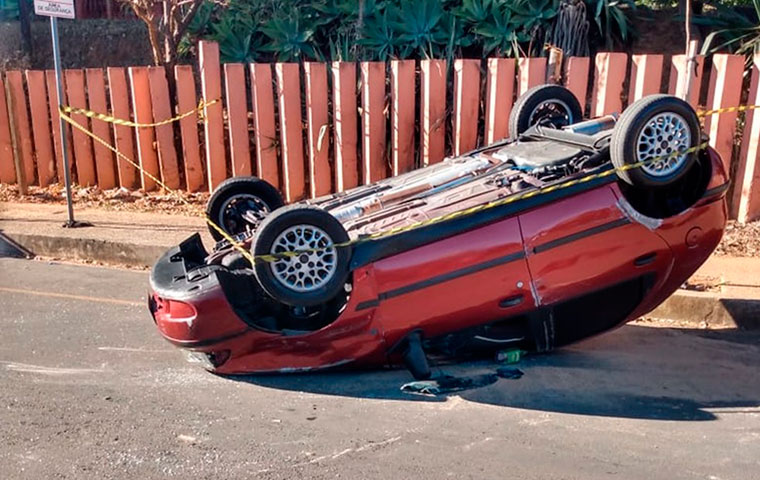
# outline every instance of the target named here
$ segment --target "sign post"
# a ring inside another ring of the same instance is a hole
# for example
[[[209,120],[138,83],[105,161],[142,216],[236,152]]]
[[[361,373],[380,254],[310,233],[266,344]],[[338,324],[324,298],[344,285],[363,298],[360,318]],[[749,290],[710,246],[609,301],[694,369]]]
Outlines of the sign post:
[[[58,17],[71,19],[75,19],[75,13],[74,0],[34,0],[35,14],[50,17],[50,21],[52,42],[58,101],[60,106],[63,102],[62,70],[61,63],[58,29],[57,21]],[[59,118],[60,123],[61,147],[64,169],[64,178],[68,212],[68,221],[62,226],[70,228],[78,226],[78,224],[74,219],[71,189],[70,166],[66,138],[66,133],[67,123],[61,118]]]

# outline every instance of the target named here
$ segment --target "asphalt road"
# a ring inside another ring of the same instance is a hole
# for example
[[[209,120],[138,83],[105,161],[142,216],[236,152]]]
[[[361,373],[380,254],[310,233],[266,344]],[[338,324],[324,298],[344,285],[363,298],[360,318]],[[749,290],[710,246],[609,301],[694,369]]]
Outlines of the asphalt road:
[[[525,376],[439,398],[426,398],[399,392],[399,386],[411,379],[405,370],[233,378],[217,377],[185,362],[183,354],[158,337],[144,304],[148,273],[0,258],[0,479],[116,478],[123,479],[177,478],[240,479],[260,478],[437,479],[445,478],[598,479],[760,479],[760,332],[700,331],[630,326],[549,355],[528,357],[519,364]],[[494,364],[482,362],[443,367],[440,371],[459,376],[493,372]]]

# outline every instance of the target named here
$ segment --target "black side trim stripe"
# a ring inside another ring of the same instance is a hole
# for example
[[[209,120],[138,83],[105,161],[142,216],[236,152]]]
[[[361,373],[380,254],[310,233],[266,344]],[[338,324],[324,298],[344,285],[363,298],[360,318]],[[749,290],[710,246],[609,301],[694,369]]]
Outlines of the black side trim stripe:
[[[169,340],[169,342],[179,347],[184,348],[199,348],[208,346],[226,341],[235,338],[244,334],[252,329],[246,328],[243,330],[222,336],[210,338],[205,340],[195,341],[187,341]]]
[[[730,181],[719,186],[711,188],[711,189],[705,191],[705,192],[701,198],[706,198],[721,194],[727,191],[730,185]]]
[[[379,299],[372,299],[374,300],[364,301],[359,303],[354,311],[358,311],[370,308],[372,308],[376,307],[380,304]]]
[[[533,252],[538,253],[570,243],[581,239],[590,236],[604,232],[630,223],[629,218],[622,218],[594,227],[563,237],[556,239],[534,247]]]
[[[525,256],[524,252],[520,251],[484,262],[466,267],[420,281],[392,290],[386,292],[380,293],[377,299],[363,302],[357,306],[356,311],[377,306],[380,301],[399,296],[455,279],[464,276],[524,258]]]

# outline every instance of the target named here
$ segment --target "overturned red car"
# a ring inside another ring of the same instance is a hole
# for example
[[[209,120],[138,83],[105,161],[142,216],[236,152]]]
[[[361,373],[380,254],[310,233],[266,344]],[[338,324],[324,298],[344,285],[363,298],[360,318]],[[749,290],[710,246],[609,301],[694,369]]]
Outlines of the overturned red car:
[[[217,188],[208,204],[207,215],[256,258],[254,265],[237,248],[212,229],[219,242],[209,254],[196,234],[168,252],[152,267],[150,310],[161,334],[211,371],[226,374],[303,371],[339,366],[379,366],[404,364],[417,379],[430,377],[429,358],[518,347],[544,352],[606,331],[655,309],[706,260],[720,240],[726,221],[727,174],[717,153],[705,146],[697,115],[687,103],[667,95],[649,96],[634,103],[621,114],[581,122],[581,107],[571,93],[560,86],[541,86],[528,91],[515,103],[509,122],[510,138],[438,164],[341,193],[284,206],[277,189],[257,178],[232,178]]]

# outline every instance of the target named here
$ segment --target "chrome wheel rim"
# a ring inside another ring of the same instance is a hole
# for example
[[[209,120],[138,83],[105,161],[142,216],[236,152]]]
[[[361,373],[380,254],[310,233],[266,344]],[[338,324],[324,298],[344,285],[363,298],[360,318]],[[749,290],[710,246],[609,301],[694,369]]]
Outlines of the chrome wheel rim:
[[[219,212],[218,223],[228,233],[234,234],[243,232],[250,227],[257,225],[270,211],[269,207],[261,198],[255,195],[242,193],[234,195],[227,199],[223,203]]]
[[[652,117],[643,128],[637,139],[638,162],[648,162],[641,166],[642,170],[649,175],[655,177],[667,177],[678,171],[686,160],[688,154],[676,154],[688,149],[691,145],[692,138],[690,129],[685,119],[681,115],[671,112],[663,112]]]
[[[269,253],[278,254],[286,252],[303,252],[296,255],[286,257],[271,263],[270,267],[274,276],[282,285],[294,291],[303,293],[314,291],[324,286],[333,278],[337,269],[337,253],[331,238],[324,230],[312,225],[296,225],[286,229],[275,238]]]
[[[557,99],[542,101],[532,110],[529,116],[529,125],[534,125],[543,118],[551,118],[554,125],[559,126],[571,125],[575,120],[573,117],[572,111],[568,105],[564,101]]]

